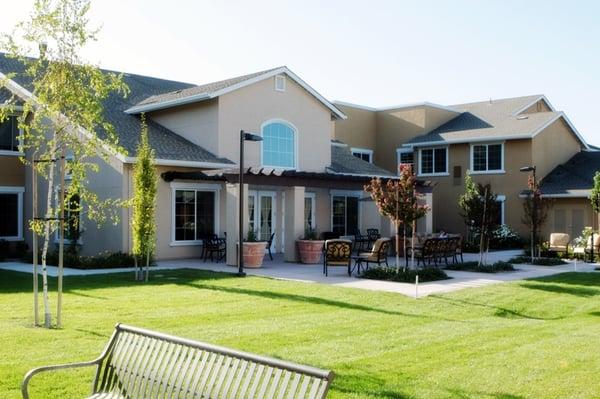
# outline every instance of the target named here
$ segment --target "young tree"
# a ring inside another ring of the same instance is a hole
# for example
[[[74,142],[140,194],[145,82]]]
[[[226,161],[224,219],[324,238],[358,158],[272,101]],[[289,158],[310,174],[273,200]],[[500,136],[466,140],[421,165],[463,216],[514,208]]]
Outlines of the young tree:
[[[137,150],[137,159],[134,168],[134,187],[132,228],[133,234],[133,253],[135,260],[135,276],[138,281],[144,280],[148,282],[149,266],[150,258],[154,255],[156,232],[155,215],[157,188],[157,174],[154,165],[154,152],[150,147],[148,140],[148,133],[144,114],[142,114],[142,127],[140,140]],[[146,270],[144,279],[143,271],[142,262],[138,263],[138,258],[145,261]]]
[[[109,218],[116,222],[118,215],[115,207],[120,201],[100,198],[87,188],[87,173],[98,171],[97,159],[102,158],[107,159],[119,151],[113,127],[104,119],[103,102],[111,94],[126,95],[127,89],[120,76],[110,73],[104,73],[96,66],[85,62],[80,55],[81,49],[95,38],[97,31],[89,29],[87,16],[91,0],[35,0],[33,11],[29,19],[17,24],[13,32],[2,37],[1,48],[24,66],[22,71],[9,74],[0,82],[0,86],[16,92],[11,80],[30,82],[29,93],[19,93],[19,98],[15,95],[0,111],[0,121],[15,113],[17,103],[22,102],[22,110],[18,117],[18,123],[22,133],[22,150],[28,155],[21,160],[31,165],[35,172],[47,181],[44,217],[30,222],[36,241],[39,234],[44,238],[41,253],[44,312],[44,327],[50,327],[52,322],[48,293],[46,262],[51,234],[58,226],[57,222],[65,207],[72,202],[73,196],[77,196],[80,204],[85,204],[85,212],[88,218],[100,223]],[[72,157],[69,163],[70,182],[63,199],[53,203],[58,160],[64,159],[65,153]],[[40,49],[38,58],[29,58],[36,49]],[[59,294],[57,314],[60,314],[60,289]],[[59,273],[59,288],[63,281]]]
[[[547,219],[548,209],[552,203],[542,197],[542,192],[539,185],[539,181],[531,174],[528,178],[528,191],[523,203],[524,213],[521,221],[530,228],[531,234],[531,255],[532,261],[536,256],[535,251],[541,228]]]
[[[399,251],[400,245],[399,226],[403,225],[403,240],[404,250],[406,254],[406,225],[413,225],[413,239],[410,246],[414,249],[414,234],[416,221],[427,214],[430,209],[428,205],[419,204],[419,199],[423,197],[417,193],[416,187],[417,181],[410,165],[400,165],[400,175],[398,179],[389,179],[385,186],[379,178],[372,179],[370,183],[364,188],[371,196],[382,215],[387,217],[396,225],[396,268],[399,272]]]
[[[480,265],[486,264],[492,232],[497,229],[498,225],[497,221],[500,210],[500,206],[497,200],[497,195],[494,194],[489,183],[484,185],[479,183],[476,184],[468,174],[465,178],[465,193],[459,197],[459,207],[464,211],[461,214],[469,230],[471,238],[478,236],[480,253],[479,262]]]

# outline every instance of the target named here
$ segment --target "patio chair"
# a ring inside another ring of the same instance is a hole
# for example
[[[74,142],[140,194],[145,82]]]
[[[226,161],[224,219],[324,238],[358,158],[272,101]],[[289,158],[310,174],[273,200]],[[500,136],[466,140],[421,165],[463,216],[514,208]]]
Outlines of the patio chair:
[[[457,263],[457,248],[460,244],[460,238],[455,236],[450,236],[447,238],[439,239],[438,248],[438,255],[440,263],[443,260],[447,267],[448,265],[448,259],[451,258],[453,263]]]
[[[369,243],[369,239],[367,235],[365,235],[361,234],[360,230],[356,229],[354,233],[355,239],[354,237],[355,248],[357,252],[365,250],[365,245],[367,245],[367,247]]]
[[[428,238],[424,241],[422,246],[414,248],[414,255],[417,260],[417,268],[421,262],[425,267],[427,261],[427,265],[431,265],[432,260],[437,267],[439,244],[440,239],[436,238]],[[413,249],[408,246],[405,256],[405,260],[407,267],[409,257],[412,257],[412,253]]]
[[[368,246],[371,247],[371,246],[376,240],[381,238],[381,234],[380,234],[378,229],[374,228],[370,228],[366,230],[368,231],[367,232]]]
[[[273,258],[272,254],[271,249],[275,234],[275,232],[273,232],[270,237],[268,241],[267,242],[267,248],[269,256],[271,261],[273,260]]]
[[[221,261],[225,257],[226,253],[226,239],[213,235],[213,237],[209,239],[204,241],[204,256],[203,260],[207,260],[210,256],[210,261],[214,261],[214,255],[216,255],[217,262]]]
[[[350,277],[351,273],[352,242],[348,240],[334,239],[332,240],[326,240],[325,245],[323,267],[323,273],[328,277],[328,267],[346,267]]]
[[[563,233],[550,233],[550,240],[548,244],[548,252],[552,252],[557,253],[561,252],[564,253],[568,253],[569,246],[570,242],[570,238],[569,234]]]
[[[366,265],[366,269],[368,269],[370,263],[376,263],[379,267],[383,262],[388,267],[388,252],[391,245],[391,241],[390,238],[378,238],[375,242],[370,252],[359,253],[358,257],[356,257],[356,260],[358,268],[358,272],[360,272],[360,267],[364,261]]]
[[[457,244],[455,250],[454,258],[454,262],[457,263],[458,261],[458,257],[460,254],[461,263],[464,263],[463,252],[463,237],[460,233],[456,236],[457,240]]]

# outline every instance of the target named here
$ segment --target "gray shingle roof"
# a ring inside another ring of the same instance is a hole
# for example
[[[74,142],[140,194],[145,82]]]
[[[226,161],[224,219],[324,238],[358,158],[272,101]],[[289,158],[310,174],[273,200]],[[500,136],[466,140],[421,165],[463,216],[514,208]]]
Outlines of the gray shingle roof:
[[[191,88],[192,84],[132,74],[124,74],[123,79],[130,89],[130,93],[127,98],[114,94],[109,96],[104,103],[105,117],[114,127],[119,138],[119,144],[125,149],[129,156],[134,156],[138,141],[141,128],[140,118],[136,116],[127,114],[123,111],[149,97],[169,92]],[[168,160],[234,164],[230,160],[218,157],[205,149],[187,140],[170,130],[149,120],[148,127],[150,145],[155,149],[157,158]],[[31,81],[23,76],[23,65],[16,60],[7,57],[5,53],[0,53],[0,71],[6,74],[11,72],[18,73],[13,80],[22,86],[31,91]],[[115,72],[103,70],[106,74]],[[103,134],[99,132],[99,137]]]
[[[204,94],[210,94],[248,80],[271,72],[280,68],[278,67],[232,78],[224,80],[178,90],[151,96],[134,105],[138,106],[166,102],[188,97]]]
[[[462,111],[460,115],[426,134],[414,138],[408,141],[409,144],[414,144],[434,142],[451,142],[466,141],[483,138],[489,139],[500,138],[520,137],[529,135],[562,114],[558,112],[544,112],[534,113],[518,116],[514,113],[542,96],[537,95],[454,105],[449,107]]]
[[[579,192],[583,198],[587,196],[586,190],[591,190],[593,183],[593,178],[596,171],[600,171],[600,151],[581,151],[575,155],[567,162],[554,168],[549,174],[542,179],[541,184],[541,190],[544,195],[561,195],[574,194]]]
[[[339,173],[363,175],[382,176],[394,176],[394,174],[386,170],[352,155],[350,147],[341,145],[331,145],[331,166],[329,170],[334,173]]]

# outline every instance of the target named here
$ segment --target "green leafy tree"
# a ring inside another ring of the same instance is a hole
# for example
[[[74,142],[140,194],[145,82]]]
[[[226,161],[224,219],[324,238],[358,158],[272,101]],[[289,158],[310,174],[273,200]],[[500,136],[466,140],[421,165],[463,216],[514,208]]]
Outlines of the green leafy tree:
[[[477,236],[480,252],[479,265],[485,264],[492,234],[498,227],[498,216],[500,212],[500,205],[497,200],[497,195],[493,193],[492,189],[490,184],[475,183],[468,174],[465,178],[465,191],[459,198],[459,206],[462,210],[461,214],[469,230],[469,238],[472,242]]]
[[[524,213],[521,221],[527,226],[528,226],[531,232],[531,253],[532,261],[536,256],[536,248],[538,248],[538,242],[540,235],[540,231],[546,220],[548,215],[548,210],[551,205],[551,201],[543,198],[539,183],[540,182],[531,175],[528,178],[528,189],[527,194],[523,202]]]
[[[21,159],[32,166],[37,174],[47,181],[44,218],[30,222],[36,241],[38,235],[43,237],[41,256],[44,311],[44,327],[50,327],[52,323],[48,292],[46,261],[52,232],[56,230],[59,224],[57,220],[74,196],[78,196],[80,206],[89,219],[101,223],[109,219],[117,223],[119,200],[102,199],[87,187],[88,172],[98,172],[98,161],[103,157],[107,162],[110,157],[120,151],[113,127],[105,120],[102,103],[111,95],[126,95],[128,90],[120,76],[110,73],[104,73],[96,66],[86,62],[80,55],[82,48],[91,41],[95,41],[97,31],[88,28],[87,14],[90,6],[90,0],[35,0],[32,13],[28,19],[17,24],[12,33],[3,35],[0,45],[1,49],[24,66],[22,72],[10,73],[0,82],[0,86],[17,93],[11,79],[30,82],[30,93],[19,93],[11,98],[0,111],[0,121],[17,113],[19,127],[22,132],[22,149],[27,155]],[[69,162],[70,183],[63,201],[54,204],[52,198],[60,172],[58,160],[66,154],[73,158]],[[59,288],[57,314],[60,314],[60,299],[61,293]],[[36,52],[39,48],[39,58],[29,58]],[[18,114],[16,107],[22,101],[22,110]]]
[[[593,185],[590,196],[590,203],[593,211],[597,216],[600,211],[600,171],[596,171],[594,175],[593,181]]]
[[[420,204],[419,201],[422,197],[417,191],[417,181],[410,165],[400,165],[400,175],[398,179],[389,179],[385,185],[380,178],[375,178],[364,188],[370,195],[374,201],[381,215],[389,218],[396,225],[396,268],[399,272],[400,224],[403,228],[403,247],[406,254],[406,234],[407,226],[412,225],[413,231],[411,246],[414,249],[414,234],[416,221],[427,214],[430,209],[428,205]]]
[[[132,200],[133,217],[132,221],[133,243],[133,254],[135,258],[136,280],[143,280],[148,281],[149,267],[150,260],[155,251],[156,235],[156,225],[155,218],[157,187],[157,174],[154,165],[154,152],[150,147],[148,140],[148,134],[147,125],[145,121],[145,115],[142,114],[142,126],[141,135],[137,150],[137,159],[134,168],[134,194]],[[144,260],[146,269],[145,274],[143,278],[142,262],[138,263],[138,259]]]

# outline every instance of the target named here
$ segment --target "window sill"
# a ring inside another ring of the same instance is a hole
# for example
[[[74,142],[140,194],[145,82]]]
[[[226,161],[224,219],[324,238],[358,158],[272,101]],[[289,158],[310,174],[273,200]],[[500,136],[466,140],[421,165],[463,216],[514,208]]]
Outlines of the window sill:
[[[12,156],[19,157],[24,156],[26,155],[22,152],[16,151],[3,150],[0,150],[0,156]]]
[[[197,240],[193,241],[173,241],[168,245],[172,247],[185,246],[198,246],[202,245],[202,241],[200,240]]]
[[[424,173],[418,174],[418,177],[438,177],[449,176],[449,173],[445,172],[447,173],[438,173],[422,174]]]
[[[498,174],[498,175],[507,173],[504,171],[506,170],[491,170],[487,171],[469,171],[469,175],[491,175]]]
[[[70,245],[74,244],[74,241],[69,239],[64,239],[62,243],[66,245]],[[83,245],[83,241],[80,239],[76,241],[75,244],[80,246]],[[61,240],[59,238],[55,238],[54,240],[54,244],[60,244]]]
[[[262,168],[278,169],[285,170],[291,170],[295,171],[298,169],[295,167],[288,167],[276,166],[266,165],[262,165]]]
[[[0,236],[0,240],[7,241],[15,242],[16,241],[24,241],[24,239],[25,238],[16,236],[8,237],[4,237]]]

